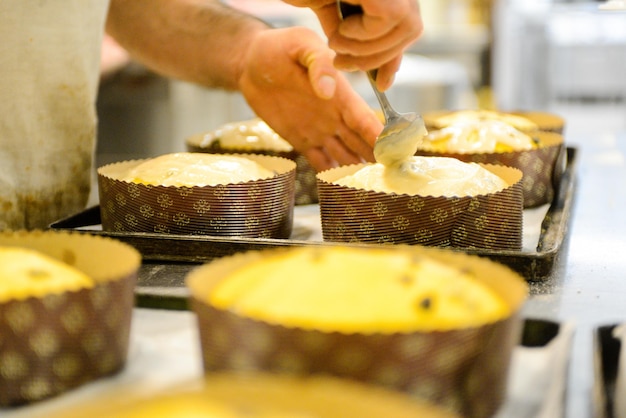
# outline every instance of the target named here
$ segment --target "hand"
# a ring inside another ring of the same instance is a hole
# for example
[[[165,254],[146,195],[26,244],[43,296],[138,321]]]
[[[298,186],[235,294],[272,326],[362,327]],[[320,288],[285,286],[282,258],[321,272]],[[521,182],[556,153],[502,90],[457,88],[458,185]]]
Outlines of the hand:
[[[295,149],[304,155],[315,169],[321,171],[335,166],[374,160],[373,145],[377,136],[382,131],[382,124],[375,113],[353,89],[347,80],[333,65],[334,54],[320,37],[311,30],[300,27],[283,28],[260,31],[250,44],[244,59],[244,63],[239,82],[239,88],[253,110],[280,135],[291,143]]]
[[[339,19],[336,0],[283,0],[285,2],[298,7],[309,7],[315,12],[329,41],[329,46],[336,51],[335,66],[340,69],[349,71],[378,69],[377,86],[381,92],[391,87],[395,74],[399,68],[404,50],[422,34],[423,26],[417,0],[346,0],[347,3],[360,5],[364,11],[362,15],[349,17],[343,21]]]

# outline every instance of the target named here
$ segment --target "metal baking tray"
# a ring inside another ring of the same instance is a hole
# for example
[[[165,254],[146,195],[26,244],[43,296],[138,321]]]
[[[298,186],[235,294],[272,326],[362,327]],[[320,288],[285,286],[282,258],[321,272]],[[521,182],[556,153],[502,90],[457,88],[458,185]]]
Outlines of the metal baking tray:
[[[626,411],[621,411],[620,416],[616,408],[616,390],[619,370],[621,347],[621,340],[613,335],[613,330],[621,324],[612,324],[598,327],[594,329],[593,342],[594,385],[593,386],[593,418],[616,418],[624,415]]]
[[[139,306],[171,308],[186,308],[186,290],[184,284],[184,277],[191,268],[214,259],[243,251],[294,246],[362,245],[372,246],[377,244],[341,244],[301,239],[279,239],[247,238],[149,233],[128,233],[104,231],[96,228],[100,223],[100,211],[98,205],[49,225],[53,229],[66,229],[111,237],[132,245],[142,254],[143,264],[140,273],[136,292]],[[565,166],[558,183],[554,199],[550,205],[542,222],[540,234],[536,251],[491,250],[477,249],[473,250],[459,249],[454,250],[487,257],[508,266],[519,273],[530,282],[544,282],[550,277],[563,248],[575,195],[575,183],[577,159],[577,148],[567,147]]]

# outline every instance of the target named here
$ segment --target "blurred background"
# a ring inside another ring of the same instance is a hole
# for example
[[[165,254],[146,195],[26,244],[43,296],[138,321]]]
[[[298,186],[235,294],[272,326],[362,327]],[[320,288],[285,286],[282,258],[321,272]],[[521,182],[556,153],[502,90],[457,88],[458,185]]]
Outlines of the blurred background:
[[[600,118],[607,128],[623,130],[626,126],[626,3],[622,0],[600,1],[510,0],[419,0],[425,27],[423,36],[408,50],[394,85],[389,92],[389,100],[400,112],[471,108],[510,110],[540,110],[558,113],[567,118],[567,129],[575,129],[577,120]],[[142,158],[185,149],[185,138],[193,134],[214,129],[224,123],[246,119],[254,116],[240,94],[208,89],[158,76],[132,61],[123,61],[123,51],[115,51],[115,46],[107,45],[106,51],[118,53],[120,63],[103,73],[97,106],[99,118],[97,165],[130,158]],[[314,14],[307,9],[294,8],[277,0],[231,0],[224,2],[258,16],[275,26],[303,25],[322,33]],[[375,109],[379,106],[363,73],[349,73],[348,77],[356,89]]]

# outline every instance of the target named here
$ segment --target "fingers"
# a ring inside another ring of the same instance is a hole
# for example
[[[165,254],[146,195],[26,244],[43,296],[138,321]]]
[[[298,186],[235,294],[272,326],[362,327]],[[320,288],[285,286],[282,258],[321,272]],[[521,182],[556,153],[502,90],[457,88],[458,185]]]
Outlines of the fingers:
[[[363,12],[359,15],[348,16],[339,27],[339,32],[341,36],[352,39],[357,39],[363,41],[372,40],[386,36],[389,33],[398,25],[398,22],[402,22],[411,11],[409,5],[405,0],[397,1],[383,1],[377,0],[371,1],[363,0],[359,2]]]
[[[379,133],[378,127],[382,125],[373,111],[367,108],[365,112],[355,108],[349,112],[344,112],[343,117],[347,119],[335,122],[330,125],[325,125],[325,112],[320,111],[320,116],[316,123],[317,126],[305,132],[298,134],[305,139],[297,141],[300,145],[299,151],[308,158],[312,166],[319,171],[343,165],[354,164],[374,161],[373,146],[376,136],[370,136],[371,140],[367,141],[360,132],[368,132],[374,130]],[[330,129],[335,129],[334,133],[329,133]],[[372,115],[371,121],[369,111]]]
[[[415,38],[413,34],[406,31],[400,26],[396,26],[383,37],[367,40],[355,38],[348,38],[342,35],[338,32],[331,34],[329,38],[329,46],[339,54],[350,55],[356,58],[385,54],[395,56],[402,52]]]
[[[351,71],[360,70],[383,69],[378,87],[382,90],[388,88],[392,79],[391,72],[397,71],[403,53],[410,44],[419,38],[423,30],[423,25],[418,4],[415,0],[389,0],[384,2],[379,0],[349,0],[348,2],[361,5],[363,13],[359,15],[352,15],[337,24],[331,23],[323,26],[328,38],[329,45],[337,54],[334,65],[341,70]],[[323,18],[332,21],[332,16],[329,11],[327,15],[318,13],[321,22]]]
[[[312,167],[318,172],[319,172],[335,167],[337,165],[322,148],[310,148],[302,152],[302,153]]]
[[[309,148],[302,152],[313,168],[318,172],[343,165],[357,164],[365,161],[363,158],[356,154],[346,147],[344,140],[336,136],[330,136],[321,142],[321,146]]]
[[[309,160],[311,164],[316,170],[320,171],[339,166],[367,162],[374,162],[373,145],[373,141],[367,141],[359,132],[370,128],[371,125],[377,127],[381,124],[373,111],[368,108],[366,112],[362,112],[357,109],[344,115],[348,119],[352,118],[352,120],[342,122],[334,135],[328,135],[325,131],[321,131],[314,134],[311,140],[306,142],[310,144],[310,148],[306,149],[303,153]],[[368,116],[371,111],[372,117],[371,121]]]
[[[343,75],[339,74],[333,64],[333,52],[319,43],[314,43],[306,48],[302,48],[298,56],[299,62],[306,68],[311,85],[317,96],[325,100],[336,99],[328,104],[328,109],[335,109],[335,115],[328,115],[328,119],[336,120],[335,134],[326,138],[322,146],[330,155],[333,160],[341,164],[359,162],[364,158],[369,161],[373,160],[372,144],[363,138],[374,138],[373,132],[379,132],[380,122],[373,111],[359,98]],[[392,65],[391,72],[383,71],[383,81],[390,83],[389,78],[395,74],[395,69]],[[325,113],[321,111],[317,114],[321,116]],[[338,90],[337,97],[333,97]]]
[[[362,158],[353,152],[346,146],[345,139],[337,136],[326,137],[323,143],[323,149],[337,165],[341,165],[354,164],[363,162]]]
[[[402,56],[399,55],[394,57],[390,56],[387,58],[379,56],[374,59],[364,61],[363,68],[377,68],[376,85],[379,91],[383,92],[390,88],[394,81],[396,74],[400,67],[402,60]],[[355,57],[342,55],[338,55],[335,59],[335,66],[339,68],[346,66],[351,67]],[[378,62],[386,62],[385,64],[378,66]]]
[[[402,56],[398,56],[393,59],[385,64],[379,67],[377,73],[376,82],[376,86],[379,91],[383,92],[390,88],[394,81],[395,75],[398,71],[400,67],[402,60]]]
[[[404,51],[417,37],[414,33],[405,30],[403,26],[396,26],[383,37],[367,40],[355,38],[348,38],[336,32],[329,36],[329,46],[337,52],[339,60],[336,60],[335,64],[339,69],[350,70],[360,69],[364,71],[382,66],[402,55]]]
[[[341,22],[338,11],[336,3],[332,2],[333,3],[323,7],[312,9],[318,18],[323,30],[327,37],[336,32]]]
[[[305,156],[317,170],[324,170],[335,166],[373,160],[372,147],[376,137],[382,129],[382,124],[374,112],[354,90],[344,75],[333,66],[334,54],[317,34],[304,28],[270,29],[258,35],[250,47],[239,84],[245,99],[258,116],[265,120],[278,134],[290,142],[296,150]]]

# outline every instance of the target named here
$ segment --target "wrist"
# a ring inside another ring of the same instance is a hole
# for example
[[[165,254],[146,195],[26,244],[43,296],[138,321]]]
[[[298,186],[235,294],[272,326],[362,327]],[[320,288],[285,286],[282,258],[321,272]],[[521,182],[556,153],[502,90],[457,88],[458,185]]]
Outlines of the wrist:
[[[232,52],[231,56],[233,81],[233,85],[225,87],[241,91],[241,80],[249,63],[251,49],[255,43],[257,37],[264,32],[273,29],[269,24],[255,17],[251,16],[245,18],[250,21],[242,26],[239,34],[234,37],[239,46],[230,46]]]

